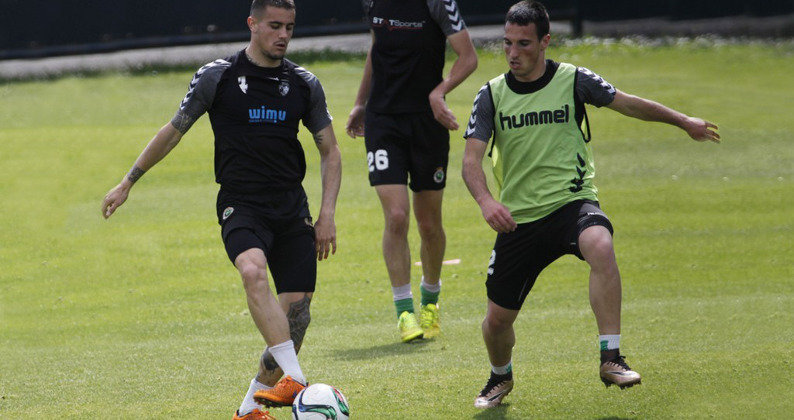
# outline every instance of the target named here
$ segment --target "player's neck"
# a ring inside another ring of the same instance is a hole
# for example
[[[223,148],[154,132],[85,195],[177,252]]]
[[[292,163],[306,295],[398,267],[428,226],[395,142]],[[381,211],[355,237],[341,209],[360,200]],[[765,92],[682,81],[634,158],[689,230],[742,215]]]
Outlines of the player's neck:
[[[527,74],[523,75],[519,75],[514,72],[513,71],[513,75],[517,81],[522,82],[533,82],[541,78],[545,74],[546,68],[546,61],[544,56],[540,56],[538,61],[532,70],[532,71]]]
[[[260,67],[269,68],[273,68],[281,66],[282,62],[282,59],[272,59],[268,57],[256,48],[255,48],[250,44],[245,48],[245,53],[248,60],[255,65]]]

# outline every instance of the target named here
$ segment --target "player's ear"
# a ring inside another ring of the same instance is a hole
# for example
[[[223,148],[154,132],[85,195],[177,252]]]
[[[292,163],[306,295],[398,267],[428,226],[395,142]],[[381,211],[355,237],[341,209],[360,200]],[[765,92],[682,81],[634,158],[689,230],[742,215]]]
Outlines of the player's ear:
[[[543,36],[540,41],[540,48],[541,50],[545,50],[548,46],[550,41],[550,34],[547,34]]]
[[[256,20],[253,16],[249,16],[247,19],[247,24],[251,32],[257,32],[256,25]]]

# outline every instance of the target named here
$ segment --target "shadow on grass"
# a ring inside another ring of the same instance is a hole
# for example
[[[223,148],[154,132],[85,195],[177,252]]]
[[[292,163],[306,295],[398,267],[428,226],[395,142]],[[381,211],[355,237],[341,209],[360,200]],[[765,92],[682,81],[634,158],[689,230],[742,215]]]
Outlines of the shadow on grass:
[[[510,403],[503,403],[496,407],[485,409],[472,417],[473,419],[484,420],[508,419],[510,418],[507,412],[510,406]],[[597,418],[597,420],[633,420],[637,417],[628,417],[606,416]]]
[[[472,417],[475,419],[481,420],[500,419],[507,419],[507,411],[510,405],[509,403],[503,403],[496,407],[485,409]]]
[[[370,360],[404,354],[415,354],[417,350],[421,350],[431,342],[425,340],[416,340],[409,343],[398,342],[363,348],[354,348],[338,351],[335,356],[337,360]]]

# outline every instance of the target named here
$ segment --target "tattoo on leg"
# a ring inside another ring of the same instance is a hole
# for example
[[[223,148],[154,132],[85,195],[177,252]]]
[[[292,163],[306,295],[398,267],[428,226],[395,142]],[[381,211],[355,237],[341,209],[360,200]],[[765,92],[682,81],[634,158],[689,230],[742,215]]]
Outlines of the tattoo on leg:
[[[266,375],[272,375],[279,367],[269,350],[265,349],[260,359],[260,370]]]
[[[302,299],[291,304],[287,314],[290,330],[290,337],[294,344],[297,353],[301,347],[304,336],[310,320],[310,314],[309,307],[311,299],[307,296]],[[271,382],[275,383],[282,374],[281,369],[268,349],[264,350],[259,362],[260,373],[257,378],[259,382],[264,383]]]
[[[145,171],[136,166],[133,166],[133,167],[129,172],[127,176],[131,183],[135,183],[136,181],[142,177],[145,172]]]
[[[291,303],[287,316],[290,328],[290,336],[295,345],[296,353],[300,349],[305,334],[311,318],[310,315],[310,298],[306,295],[304,298],[298,301]]]

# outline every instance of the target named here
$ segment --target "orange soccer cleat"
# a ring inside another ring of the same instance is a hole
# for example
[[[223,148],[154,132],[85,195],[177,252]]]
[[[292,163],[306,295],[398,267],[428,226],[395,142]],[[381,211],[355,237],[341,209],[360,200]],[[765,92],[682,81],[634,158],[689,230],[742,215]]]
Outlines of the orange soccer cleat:
[[[273,388],[266,390],[258,390],[254,395],[254,401],[267,407],[273,407],[290,406],[299,392],[303,390],[306,386],[288,376],[280,380]]]
[[[243,416],[239,416],[239,411],[235,412],[232,420],[277,420],[274,416],[270,415],[268,411],[263,412],[258,409],[254,409],[253,411]]]

